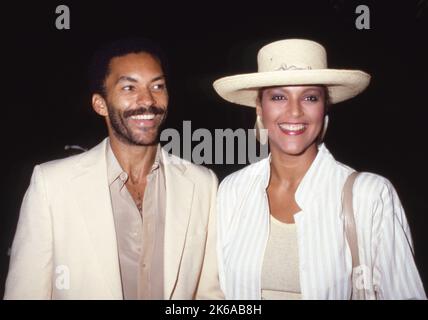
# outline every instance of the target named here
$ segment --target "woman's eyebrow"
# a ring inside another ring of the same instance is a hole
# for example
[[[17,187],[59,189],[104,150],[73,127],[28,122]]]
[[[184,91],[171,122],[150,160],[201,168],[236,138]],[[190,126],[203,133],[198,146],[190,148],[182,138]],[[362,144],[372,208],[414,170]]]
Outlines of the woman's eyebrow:
[[[319,88],[313,87],[315,88],[308,88],[303,91],[305,93],[313,91],[312,92],[314,91],[320,94],[321,94],[323,90]]]

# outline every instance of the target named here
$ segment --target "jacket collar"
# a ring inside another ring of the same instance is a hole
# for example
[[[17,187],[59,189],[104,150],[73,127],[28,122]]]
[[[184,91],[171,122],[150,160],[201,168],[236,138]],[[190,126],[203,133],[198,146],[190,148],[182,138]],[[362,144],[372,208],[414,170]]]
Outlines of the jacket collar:
[[[298,205],[304,211],[321,195],[328,189],[327,187],[330,180],[332,170],[337,164],[335,159],[326,147],[324,143],[323,143],[318,146],[318,152],[314,160],[305,174],[296,191],[295,198]],[[264,172],[262,177],[261,185],[265,191],[268,186],[270,178],[270,164],[271,154],[269,157],[261,161],[264,161],[263,170]]]
[[[116,156],[113,151],[109,138],[107,138],[106,145],[106,160],[107,168],[108,182],[109,186],[118,179],[122,180],[123,184],[125,184],[129,177],[129,174],[124,170],[122,168]],[[161,147],[158,143],[154,161],[151,168],[150,173],[160,168],[162,161]]]

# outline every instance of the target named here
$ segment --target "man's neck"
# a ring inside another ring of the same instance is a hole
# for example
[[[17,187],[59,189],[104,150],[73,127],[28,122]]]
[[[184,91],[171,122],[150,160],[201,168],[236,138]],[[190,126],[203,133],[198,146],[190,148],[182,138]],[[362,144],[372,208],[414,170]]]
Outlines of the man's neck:
[[[144,183],[146,177],[150,172],[153,164],[155,160],[158,146],[157,144],[145,146],[133,145],[120,141],[118,138],[110,135],[110,145],[115,156],[123,170],[127,173],[133,184]]]

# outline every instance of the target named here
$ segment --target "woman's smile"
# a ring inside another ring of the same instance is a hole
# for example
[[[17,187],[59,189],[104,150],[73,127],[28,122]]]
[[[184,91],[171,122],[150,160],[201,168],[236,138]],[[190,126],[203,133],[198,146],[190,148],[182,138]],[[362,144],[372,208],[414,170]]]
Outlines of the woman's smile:
[[[285,122],[283,123],[279,123],[278,125],[280,129],[284,134],[292,136],[295,136],[303,134],[306,130],[308,126],[308,124],[304,123],[289,123]]]

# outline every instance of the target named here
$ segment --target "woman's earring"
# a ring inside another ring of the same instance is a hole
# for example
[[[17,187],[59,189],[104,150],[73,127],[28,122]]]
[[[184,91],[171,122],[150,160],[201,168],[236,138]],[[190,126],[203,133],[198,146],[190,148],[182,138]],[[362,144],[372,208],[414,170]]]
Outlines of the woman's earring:
[[[324,120],[322,131],[322,132],[319,138],[319,143],[322,143],[323,141],[328,127],[329,119],[328,115],[325,115]]]
[[[255,125],[256,135],[256,139],[263,145],[267,143],[268,139],[267,129],[265,129],[260,116],[258,114],[257,116]]]

